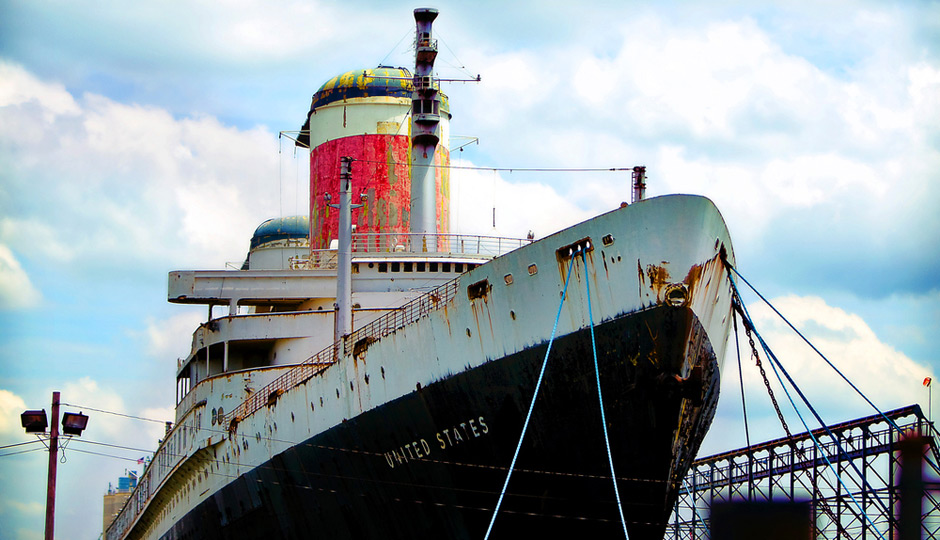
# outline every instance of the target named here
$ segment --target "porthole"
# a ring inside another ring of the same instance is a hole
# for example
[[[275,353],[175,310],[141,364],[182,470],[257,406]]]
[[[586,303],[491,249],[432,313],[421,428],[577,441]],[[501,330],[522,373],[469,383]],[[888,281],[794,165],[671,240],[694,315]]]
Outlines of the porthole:
[[[504,281],[506,285],[511,285],[513,282],[513,278],[512,274],[506,274],[504,277]]]
[[[528,272],[530,276],[535,275],[538,273],[538,269],[536,264],[533,263],[528,266]]]

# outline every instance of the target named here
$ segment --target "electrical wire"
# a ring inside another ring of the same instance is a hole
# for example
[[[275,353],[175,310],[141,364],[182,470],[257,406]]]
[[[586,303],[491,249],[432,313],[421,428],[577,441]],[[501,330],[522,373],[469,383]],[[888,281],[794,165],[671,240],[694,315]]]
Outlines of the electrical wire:
[[[86,406],[67,403],[63,403],[60,405],[78,408],[84,410],[86,410],[123,417],[139,420],[152,422],[166,425],[167,421],[141,417],[127,414],[104,410]]]
[[[379,67],[380,66],[384,65],[385,61],[392,55],[401,44],[409,35],[413,33],[411,30],[407,30],[401,38],[382,59],[379,63]]]
[[[23,442],[6,445],[0,446],[0,450],[6,450],[4,449],[27,445],[34,444],[38,442],[42,442],[38,439],[37,439],[35,440],[34,440]]]
[[[439,165],[430,164],[426,167],[446,169],[494,171],[511,172],[605,172],[616,172],[633,171],[632,167],[585,168],[551,168],[501,167],[473,166]],[[381,161],[357,159],[352,160],[367,163],[375,163],[386,164],[386,161]],[[405,163],[391,162],[391,164],[397,165]]]
[[[27,453],[40,451],[44,451],[46,448],[33,448],[31,449],[23,450],[1,454],[0,453],[0,457],[4,457]]]

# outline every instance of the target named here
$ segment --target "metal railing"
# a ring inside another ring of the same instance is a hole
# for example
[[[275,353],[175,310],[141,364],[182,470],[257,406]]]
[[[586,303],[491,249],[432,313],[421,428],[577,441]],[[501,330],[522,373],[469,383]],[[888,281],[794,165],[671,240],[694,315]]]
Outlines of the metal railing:
[[[411,301],[352,332],[344,342],[344,353],[348,355],[356,352],[357,348],[366,347],[370,344],[384,337],[434,311],[446,304],[456,296],[458,279],[454,279]]]
[[[528,239],[473,235],[409,233],[358,233],[353,235],[352,242],[353,253],[407,253],[488,256],[493,257],[502,255],[532,242]]]
[[[348,355],[360,347],[367,346],[442,307],[455,297],[459,278],[450,281],[406,303],[351,333],[342,342],[344,354]],[[336,342],[285,373],[250,396],[231,412],[224,416],[223,425],[232,429],[240,421],[268,404],[273,404],[281,394],[321,373],[329,367],[337,362],[340,342]]]
[[[439,257],[477,257],[492,258],[502,255],[531,243],[534,240],[528,239],[472,235],[407,233],[356,233],[352,239],[352,254],[359,257],[371,255]],[[296,256],[289,259],[290,270],[316,269],[336,269],[338,258],[336,249],[311,250],[310,256]]]
[[[930,478],[940,474],[937,433],[917,405],[904,408],[845,422],[814,430],[812,434],[819,442],[818,447],[808,433],[797,434],[791,439],[783,438],[696,460],[680,487],[671,519],[666,530],[666,539],[711,538],[710,510],[713,504],[741,501],[790,501],[809,500],[813,515],[814,538],[887,538],[898,523],[894,511],[899,500],[898,473],[901,469],[900,455],[896,452],[903,437],[926,436],[928,440],[926,472]],[[925,492],[921,526],[923,538],[940,538],[940,499]],[[890,418],[901,430],[890,425],[886,418]],[[847,535],[849,528],[860,533]]]
[[[253,413],[266,405],[275,401],[281,394],[321,373],[330,366],[336,363],[335,349],[332,345],[278,377],[273,381],[259,390],[254,392],[237,407],[223,417],[222,426],[227,426],[230,430],[234,428],[237,422]]]

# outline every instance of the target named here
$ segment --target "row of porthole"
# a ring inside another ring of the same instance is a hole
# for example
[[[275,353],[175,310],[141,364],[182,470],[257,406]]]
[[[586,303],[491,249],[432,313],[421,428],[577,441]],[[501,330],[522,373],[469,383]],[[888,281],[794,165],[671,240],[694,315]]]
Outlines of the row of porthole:
[[[396,261],[391,263],[385,262],[376,263],[372,262],[368,263],[369,269],[377,267],[378,273],[399,272],[447,272],[462,273],[470,270],[480,265],[473,263],[431,262],[421,261],[408,261],[400,262]],[[358,271],[358,263],[353,263],[353,274]]]
[[[528,266],[527,269],[529,275],[532,276],[536,275],[538,272],[538,266],[534,263]],[[514,281],[512,273],[507,273],[509,274],[504,275],[504,281],[506,285],[511,285]]]
[[[611,246],[614,242],[614,238],[610,233],[602,237],[603,246]],[[535,276],[538,272],[537,264],[533,263],[527,266],[527,271],[530,276]],[[504,283],[507,285],[511,285],[514,281],[512,273],[507,273],[504,277]],[[590,239],[585,239],[585,245],[590,251]]]

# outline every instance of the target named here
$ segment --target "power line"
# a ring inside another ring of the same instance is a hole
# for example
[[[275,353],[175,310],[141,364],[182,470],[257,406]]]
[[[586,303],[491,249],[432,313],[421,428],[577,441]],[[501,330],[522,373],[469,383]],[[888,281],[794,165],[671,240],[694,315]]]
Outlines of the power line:
[[[72,451],[88,454],[101,456],[128,461],[131,461],[137,463],[138,461],[137,459],[124,457],[111,454],[107,454],[74,448],[70,448],[67,450]]]
[[[513,173],[511,172],[617,172],[632,171],[633,167],[586,168],[537,168],[515,167],[497,167],[475,166],[437,165],[430,164],[425,166],[430,168],[451,169],[491,171],[496,172],[500,171]],[[379,161],[359,159],[354,158],[353,161],[365,163],[371,163],[386,164],[389,162],[383,161]],[[408,165],[407,163],[394,162],[392,164],[397,165],[401,164]]]
[[[35,448],[2,454],[0,454],[0,457],[5,457],[19,454],[23,454],[32,452],[41,451],[45,451],[45,450],[44,446],[43,448]]]
[[[42,442],[38,439],[35,440],[17,443],[6,445],[0,446],[0,450],[3,450],[9,448],[32,444],[39,442]]]
[[[162,424],[166,424],[167,421],[163,420],[159,420],[131,415],[84,406],[75,404],[65,403],[61,405],[75,407],[83,410],[87,410],[129,418]]]
[[[72,439],[75,441],[83,443],[114,448],[133,451],[138,452],[144,452],[150,454],[154,452],[153,450],[143,449],[123,446],[93,441],[82,439]]]

